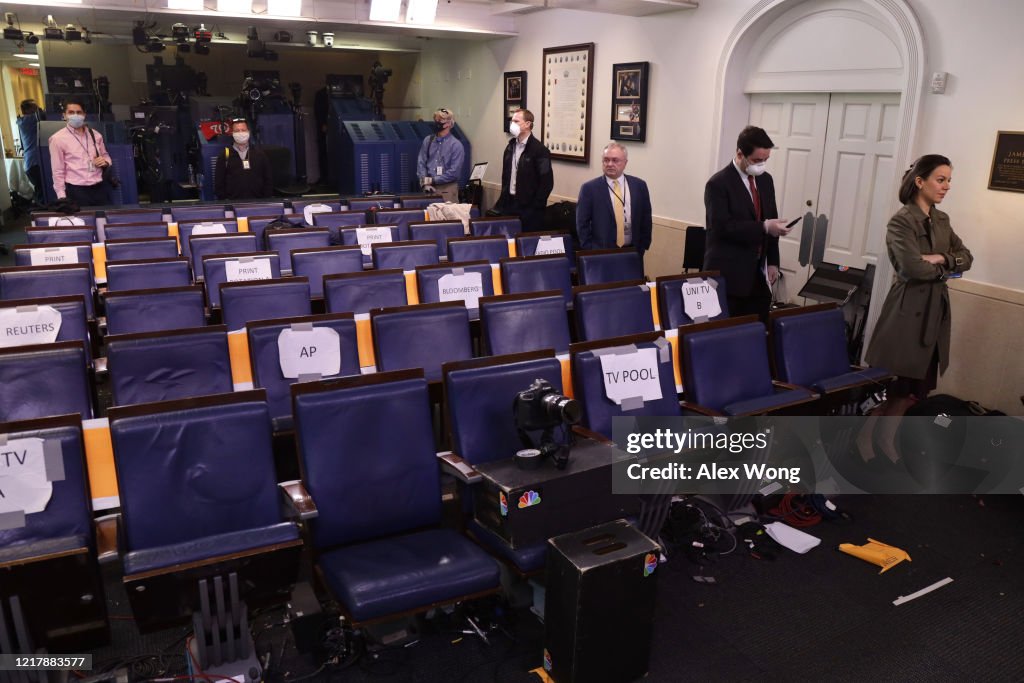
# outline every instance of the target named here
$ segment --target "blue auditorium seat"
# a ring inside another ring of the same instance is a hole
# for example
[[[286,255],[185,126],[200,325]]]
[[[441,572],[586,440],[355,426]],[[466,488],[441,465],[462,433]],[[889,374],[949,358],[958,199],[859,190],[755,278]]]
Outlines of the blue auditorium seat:
[[[177,258],[179,254],[177,241],[171,237],[151,237],[143,238],[107,239],[104,244],[107,262],[149,259],[170,259]]]
[[[95,227],[96,223],[95,212],[90,212],[75,214],[50,213],[44,212],[38,213],[34,212],[31,214],[33,227],[62,228],[85,226]]]
[[[280,278],[279,256],[274,252],[250,252],[244,253],[214,255],[206,256],[203,260],[203,270],[208,306],[212,308],[220,308],[220,285],[226,282],[260,280]]]
[[[77,414],[83,419],[92,419],[93,411],[84,344],[80,340],[6,348],[0,349],[0,408],[0,422],[27,420],[58,415]]]
[[[473,356],[471,343],[468,312],[460,302],[428,304],[374,310],[370,312],[377,371],[402,370],[412,368],[422,368],[428,380],[432,382],[441,380],[441,365],[445,362],[468,359]]]
[[[104,297],[108,335],[154,332],[177,329],[202,327],[206,324],[203,288],[199,285],[180,287],[140,290],[108,291]]]
[[[469,220],[470,234],[473,236],[503,236],[507,238],[514,238],[521,234],[523,230],[520,218],[516,216],[505,216],[507,217],[477,218]]]
[[[591,341],[652,331],[655,329],[652,310],[650,290],[643,281],[636,281],[605,285],[598,285],[574,288],[574,313],[579,341]]]
[[[190,247],[190,241],[193,235],[197,236],[210,235],[221,235],[239,233],[236,219],[215,219],[206,221],[183,221],[178,223],[178,237],[181,254],[187,258],[191,256]]]
[[[406,282],[403,271],[397,269],[325,276],[323,280],[325,306],[327,312],[367,314],[371,309],[404,306],[408,304]]]
[[[338,363],[338,372],[320,375],[323,379],[360,374],[360,369],[355,322],[351,313],[331,314],[249,322],[246,327],[248,337],[254,387],[265,389],[275,431],[290,430],[292,426],[292,406],[290,386],[304,378],[298,377],[285,377],[281,362],[279,340],[284,330],[294,330],[301,334],[304,330],[324,328],[336,332],[341,354],[329,357]]]
[[[229,357],[226,326],[220,325],[205,327],[147,333],[110,336],[106,339],[107,358],[113,404],[119,406],[181,399],[230,392],[233,388]]]
[[[368,220],[364,211],[342,211],[337,213],[329,213],[317,214],[313,216],[315,227],[323,227],[328,229],[331,234],[331,243],[337,245],[342,244],[340,232],[341,228],[358,226],[367,224]]]
[[[529,233],[516,236],[516,246],[517,256],[521,258],[546,255],[561,255],[570,261],[571,266],[575,268],[575,251],[572,237],[569,233],[553,232],[546,233]]]
[[[51,266],[27,266],[0,268],[0,300],[19,299],[71,295],[79,295],[83,297],[89,319],[94,319],[95,313],[91,265],[87,264],[68,264]]]
[[[447,240],[447,252],[448,262],[455,263],[483,260],[496,264],[509,257],[508,240],[501,236],[485,236],[481,237],[461,237]]]
[[[32,655],[42,652],[80,652],[105,644],[109,636],[104,588],[96,560],[97,551],[80,417],[73,415],[0,424],[0,433],[6,437],[9,451],[17,443],[29,446],[24,440],[41,440],[43,448],[31,451],[29,457],[49,457],[44,466],[52,487],[46,506],[24,512],[16,524],[11,522],[11,512],[5,513],[8,521],[0,531],[0,571],[4,576],[0,596],[0,621],[3,625],[3,653]],[[17,602],[17,615],[11,602]]]
[[[808,389],[772,382],[764,325],[751,315],[678,328],[680,362],[686,403],[725,415],[754,415],[780,411],[795,412],[800,406],[818,398]]]
[[[96,238],[94,227],[47,227],[45,228],[27,228],[26,233],[26,242],[30,244],[51,243],[95,242]]]
[[[92,264],[92,243],[86,242],[76,242],[72,243],[53,243],[18,245],[12,248],[16,266],[43,266],[65,264]]]
[[[443,198],[435,194],[429,195],[410,195],[400,196],[398,199],[402,209],[417,209],[424,210],[433,203],[443,202]]]
[[[476,545],[453,530],[437,528],[441,521],[441,493],[427,384],[420,373],[389,373],[293,385],[295,424],[305,487],[317,507],[317,516],[309,521],[316,566],[331,594],[339,601],[355,626],[496,591],[500,583],[497,563]]]
[[[302,217],[303,221],[306,225],[311,227],[315,225],[315,215],[322,213],[336,213],[342,211],[340,198],[334,197],[314,198],[292,200],[291,205],[295,218]]]
[[[134,240],[152,238],[169,238],[169,227],[167,223],[158,222],[156,223],[132,223],[108,225],[104,226],[104,241],[109,242],[113,240]]]
[[[827,402],[835,404],[842,395],[849,396],[850,390],[863,389],[878,390],[892,376],[886,369],[852,366],[849,361],[846,323],[841,309],[832,304],[823,304],[804,308],[783,309],[770,313],[771,337],[777,379],[787,383],[810,388],[823,395]]]
[[[203,276],[202,265],[204,256],[253,252],[259,250],[256,236],[248,233],[233,233],[218,235],[203,235],[193,236],[188,239],[189,245],[187,252],[183,250],[183,255],[187,253],[193,272],[193,277],[197,282],[202,280]]]
[[[554,349],[556,353],[564,353],[568,351],[571,340],[564,299],[558,291],[549,291],[526,294],[514,294],[483,298],[480,303],[481,334],[485,347],[490,355],[501,355],[545,349]]]
[[[691,287],[713,286],[721,313],[713,316],[704,316],[711,320],[729,318],[725,278],[717,271],[706,271],[697,273],[657,277],[656,287],[660,321],[663,328],[667,330],[695,322],[684,310],[683,287]]]
[[[116,210],[109,210],[102,212],[98,212],[98,215],[104,219],[104,232],[109,226],[117,224],[150,223],[159,223],[164,222],[164,217],[165,209],[161,207],[154,208],[140,208]]]
[[[197,205],[191,206],[172,207],[171,210],[172,221],[179,223],[186,221],[209,221],[214,220],[218,222],[227,217],[227,207],[224,205]]]
[[[643,261],[639,253],[630,247],[623,249],[613,249],[582,251],[576,253],[577,261],[577,274],[580,285],[592,285],[645,279],[643,271]]]
[[[500,262],[500,269],[503,293],[512,294],[529,293],[552,290],[557,290],[561,292],[565,304],[571,304],[573,296],[571,269],[571,262],[567,259],[556,255],[505,259]]]
[[[398,226],[378,225],[366,225],[354,227],[344,227],[339,229],[339,237],[341,245],[350,246],[360,245],[363,249],[364,263],[367,267],[372,267],[372,255],[371,248],[373,243],[392,242],[400,241],[400,231]],[[377,240],[361,245],[359,241],[362,235],[368,235],[377,233],[377,231],[386,231],[381,234],[388,239]]]
[[[620,416],[634,417],[641,416],[678,416],[682,414],[676,393],[671,346],[657,331],[612,339],[574,344],[570,348],[574,396],[581,404],[584,426],[608,439],[612,439],[612,418]],[[618,403],[608,397],[605,386],[605,378],[601,360],[602,356],[629,354],[640,351],[651,355],[652,351],[657,370],[660,396],[650,395],[640,402],[626,401]]]
[[[293,277],[259,281],[223,283],[219,286],[223,321],[229,331],[242,330],[249,321],[311,315],[311,303],[308,279],[300,277]]]
[[[192,284],[192,274],[188,261],[183,257],[163,259],[150,259],[119,261],[108,261],[106,265],[107,285],[107,292],[115,291],[187,286]]]
[[[474,273],[479,274],[482,288],[481,296],[493,296],[494,288],[492,268],[486,260],[456,264],[432,266],[423,266],[416,269],[418,294],[420,302],[427,303],[441,302],[444,298],[441,289],[441,279],[449,275],[467,274]],[[478,319],[478,305],[474,306],[472,301],[468,299],[464,302],[470,313],[472,319]]]
[[[323,276],[347,273],[363,273],[363,257],[360,247],[328,246],[330,247],[298,249],[292,250],[292,273],[296,276],[305,277],[309,280],[311,299],[319,299],[324,297],[323,282]]]
[[[328,230],[323,228],[298,228],[294,229],[268,229],[264,234],[267,251],[275,251],[279,254],[282,271],[292,272],[291,251],[296,249],[326,247],[330,246],[330,235]]]
[[[272,202],[240,203],[232,205],[233,214],[235,218],[261,215],[264,216],[272,215],[279,216],[285,215],[285,201],[274,201]]]
[[[392,209],[388,210],[379,210],[368,213],[373,219],[373,223],[377,225],[394,225],[398,227],[399,235],[399,240],[409,240],[409,225],[414,222],[422,222],[425,218],[425,212],[421,209]]]
[[[199,604],[197,584],[202,580],[228,583],[230,574],[237,575],[237,596],[249,609],[285,599],[295,578],[302,544],[297,525],[282,515],[275,475],[270,416],[263,391],[253,391],[109,410],[109,419],[122,513],[124,583],[137,624],[145,631],[186,618]]]
[[[459,238],[465,236],[465,229],[461,221],[432,221],[434,222],[409,223],[410,240],[418,241],[430,239],[437,243],[439,258],[447,256],[447,240],[454,238]]]
[[[343,204],[347,211],[362,212],[385,210],[394,209],[398,197],[385,195],[378,196],[366,197],[361,198],[355,197],[343,200]]]
[[[435,265],[439,263],[436,251],[436,242],[429,240],[409,241],[371,245],[371,257],[374,268],[379,270],[390,269],[400,269],[404,271],[410,271],[420,266],[427,265]]]
[[[40,307],[47,306],[53,308],[60,316],[60,323],[55,342],[76,341],[82,342],[85,353],[86,364],[91,364],[91,349],[90,326],[87,316],[83,297],[79,295],[46,297],[0,301],[0,311],[23,309],[18,315],[28,315],[32,313],[31,307]],[[6,318],[7,323],[16,323],[16,319]],[[34,342],[27,341],[26,345]],[[8,343],[12,340],[8,337]]]

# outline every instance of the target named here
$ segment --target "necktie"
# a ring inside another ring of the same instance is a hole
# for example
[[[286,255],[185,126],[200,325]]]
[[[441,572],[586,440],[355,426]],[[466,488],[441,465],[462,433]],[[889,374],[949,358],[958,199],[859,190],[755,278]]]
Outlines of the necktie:
[[[616,244],[620,247],[624,245],[625,241],[625,237],[624,202],[620,184],[618,179],[613,179],[613,191],[618,201],[613,208],[616,225]]]
[[[753,176],[747,175],[757,220],[763,220],[760,200]]]

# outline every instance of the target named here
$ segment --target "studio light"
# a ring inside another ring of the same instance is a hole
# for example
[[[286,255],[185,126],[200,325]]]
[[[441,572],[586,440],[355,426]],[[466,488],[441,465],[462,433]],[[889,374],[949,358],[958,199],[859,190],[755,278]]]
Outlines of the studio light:
[[[193,35],[197,43],[208,43],[212,41],[213,35],[211,31],[206,28],[204,24],[200,24],[200,26],[194,30],[194,34]]]
[[[190,34],[188,26],[182,23],[176,23],[171,26],[172,38],[177,42],[187,42]]]
[[[435,20],[437,8],[438,0],[409,0],[406,16],[407,23],[420,24],[433,24]]]
[[[14,26],[15,21],[17,17],[14,13],[8,12],[5,15],[7,25],[4,29],[4,38],[7,39],[21,41],[24,37],[24,33],[21,29]]]
[[[67,24],[64,30],[64,39],[69,42],[74,41],[82,41],[82,32],[72,24]]]
[[[394,22],[398,22],[401,8],[401,0],[371,0],[369,19],[373,21]]]
[[[44,38],[48,40],[63,40],[64,36],[63,32],[56,24],[52,15],[48,15],[43,31]]]

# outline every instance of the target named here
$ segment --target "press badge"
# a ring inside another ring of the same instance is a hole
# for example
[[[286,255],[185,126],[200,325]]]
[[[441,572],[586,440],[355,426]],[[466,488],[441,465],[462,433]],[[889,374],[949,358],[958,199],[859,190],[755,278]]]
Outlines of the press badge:
[[[443,166],[436,166],[435,176],[439,176],[443,175]]]
[[[245,170],[249,170],[250,168],[250,164],[249,160],[245,159],[247,160],[243,160],[243,169]]]

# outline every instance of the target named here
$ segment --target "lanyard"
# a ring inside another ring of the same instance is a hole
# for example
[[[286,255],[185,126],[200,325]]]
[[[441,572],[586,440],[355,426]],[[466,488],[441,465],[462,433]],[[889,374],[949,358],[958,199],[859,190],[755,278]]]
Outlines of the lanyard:
[[[619,180],[621,184],[623,195],[621,199],[615,192],[611,182],[608,182],[608,188],[612,196],[622,204],[624,209],[628,206],[628,202],[629,194],[628,185],[625,181],[625,176],[621,176]]]
[[[74,130],[68,125],[67,128],[71,134],[74,139],[82,146],[84,152],[87,158],[89,158],[88,147],[88,143],[83,141]]]

